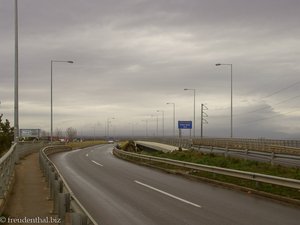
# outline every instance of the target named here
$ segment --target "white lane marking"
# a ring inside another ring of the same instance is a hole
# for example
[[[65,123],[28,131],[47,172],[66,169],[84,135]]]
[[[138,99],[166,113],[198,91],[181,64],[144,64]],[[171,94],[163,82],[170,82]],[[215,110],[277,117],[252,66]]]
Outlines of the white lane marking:
[[[87,152],[86,157],[89,157],[89,154]]]
[[[181,198],[166,192],[158,189],[149,185],[146,184],[138,181],[137,180],[133,181],[138,184],[153,190],[168,196],[170,197],[178,200],[191,205],[199,208],[202,208],[202,206],[196,204]]]
[[[91,160],[92,162],[99,166],[103,167],[103,165],[93,160]]]

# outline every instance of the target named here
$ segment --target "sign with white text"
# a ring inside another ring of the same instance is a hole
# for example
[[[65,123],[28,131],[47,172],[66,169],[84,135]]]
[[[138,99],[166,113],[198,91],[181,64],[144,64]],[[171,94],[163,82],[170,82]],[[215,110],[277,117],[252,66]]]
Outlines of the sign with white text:
[[[192,121],[178,121],[178,129],[192,129]]]

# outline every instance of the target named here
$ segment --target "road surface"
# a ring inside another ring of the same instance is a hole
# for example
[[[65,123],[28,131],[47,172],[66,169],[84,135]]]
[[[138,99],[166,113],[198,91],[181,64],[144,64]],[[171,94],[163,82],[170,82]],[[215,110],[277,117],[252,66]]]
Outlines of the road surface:
[[[99,224],[108,225],[228,225],[299,225],[300,217],[300,209],[295,207],[285,205],[265,199],[215,186],[211,184],[203,183],[138,165],[119,159],[112,155],[112,145],[103,145],[75,151],[55,154],[51,158],[66,180],[76,196]]]

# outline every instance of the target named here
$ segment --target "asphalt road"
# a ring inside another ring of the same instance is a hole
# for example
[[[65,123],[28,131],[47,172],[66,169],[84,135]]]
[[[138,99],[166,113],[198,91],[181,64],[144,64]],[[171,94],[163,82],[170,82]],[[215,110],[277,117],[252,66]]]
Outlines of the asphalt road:
[[[249,194],[234,191],[204,183],[187,179],[180,176],[173,175],[153,169],[141,166],[119,159],[112,155],[112,145],[103,145],[75,151],[56,154],[51,157],[77,197],[99,224],[108,225],[219,225],[299,225],[300,217],[300,209],[282,204],[266,199],[253,196]]]

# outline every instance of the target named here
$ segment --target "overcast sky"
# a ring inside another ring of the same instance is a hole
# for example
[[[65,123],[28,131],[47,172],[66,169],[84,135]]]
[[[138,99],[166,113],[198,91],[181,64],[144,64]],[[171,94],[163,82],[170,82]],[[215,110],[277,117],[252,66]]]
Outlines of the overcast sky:
[[[193,91],[184,91],[184,88],[196,89],[196,135],[200,135],[200,105],[205,102],[208,124],[204,124],[204,136],[215,137],[230,137],[230,66],[215,66],[216,63],[233,64],[233,137],[300,138],[300,25],[300,0],[87,0],[19,0],[19,118],[20,128],[39,128],[50,131],[50,60],[73,60],[75,64],[61,63],[53,63],[53,97],[54,129],[76,128],[80,134],[93,133],[94,129],[97,135],[104,135],[106,120],[111,120],[111,132],[115,135],[127,134],[146,135],[146,119],[148,123],[148,136],[156,134],[156,121],[157,115],[159,120],[159,134],[162,134],[162,113],[156,110],[164,110],[166,135],[172,135],[173,107],[166,102],[176,103],[176,120],[193,120]],[[0,0],[0,112],[13,123],[14,89],[14,0]]]

